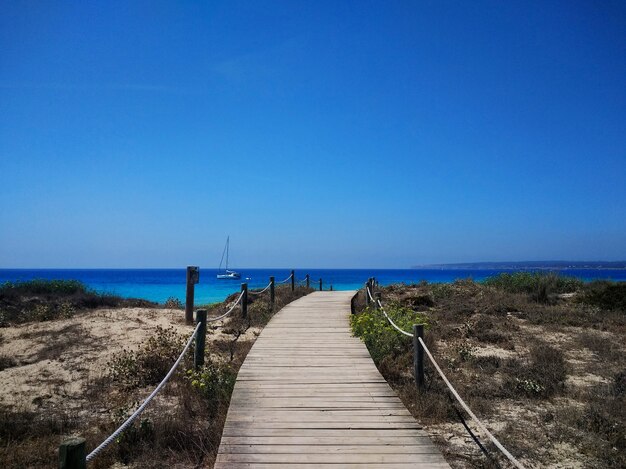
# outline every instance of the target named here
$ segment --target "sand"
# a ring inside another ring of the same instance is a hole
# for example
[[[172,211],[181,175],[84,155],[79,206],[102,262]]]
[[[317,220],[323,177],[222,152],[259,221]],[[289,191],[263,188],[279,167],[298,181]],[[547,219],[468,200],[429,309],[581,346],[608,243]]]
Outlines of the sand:
[[[79,413],[95,411],[90,408],[90,401],[85,395],[89,385],[106,376],[106,365],[113,355],[125,349],[135,349],[150,336],[154,335],[157,327],[167,328],[172,327],[179,333],[188,336],[194,327],[184,324],[184,311],[171,309],[121,308],[117,309],[104,309],[78,314],[69,319],[26,324],[0,329],[0,356],[12,358],[15,365],[0,371],[0,406],[9,406],[14,409],[34,411],[53,408],[62,404],[66,410],[73,410]],[[222,336],[221,328],[209,327],[207,341],[215,340]],[[245,335],[254,334],[255,330],[251,329]],[[221,325],[221,321],[212,325]]]

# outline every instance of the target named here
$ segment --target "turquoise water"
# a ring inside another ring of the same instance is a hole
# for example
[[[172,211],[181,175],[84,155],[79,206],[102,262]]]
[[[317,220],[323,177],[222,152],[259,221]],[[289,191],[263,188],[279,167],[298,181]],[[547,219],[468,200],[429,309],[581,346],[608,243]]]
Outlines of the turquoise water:
[[[52,279],[75,279],[83,282],[92,289],[125,297],[141,298],[162,303],[170,297],[185,301],[186,273],[185,269],[82,269],[78,270],[60,269],[0,269],[0,283],[6,281],[27,280],[35,278]],[[360,288],[369,277],[375,276],[382,285],[397,283],[411,283],[423,280],[448,283],[461,278],[471,278],[481,280],[502,272],[512,272],[513,270],[482,269],[478,270],[389,269],[296,269],[296,279],[303,279],[307,273],[311,275],[313,286],[317,287],[319,278],[323,279],[324,289],[328,289],[331,284],[335,290],[347,290]],[[287,269],[237,269],[242,275],[241,280],[216,280],[217,270],[200,268],[200,282],[195,289],[195,304],[201,304],[222,301],[230,294],[239,291],[241,282],[247,281],[250,288],[263,288],[269,281],[269,276],[274,275],[277,282],[288,277],[291,271]],[[607,279],[626,281],[626,269],[568,269],[559,272],[565,275],[575,276],[584,280]]]

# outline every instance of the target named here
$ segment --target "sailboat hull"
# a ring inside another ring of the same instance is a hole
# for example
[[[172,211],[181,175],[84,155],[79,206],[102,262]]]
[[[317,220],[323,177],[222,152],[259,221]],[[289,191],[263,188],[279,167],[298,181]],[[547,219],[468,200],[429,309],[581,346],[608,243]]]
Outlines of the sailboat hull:
[[[241,275],[239,273],[235,272],[228,272],[230,273],[222,274],[217,274],[217,279],[227,279],[225,280],[232,279],[240,279],[241,277]]]

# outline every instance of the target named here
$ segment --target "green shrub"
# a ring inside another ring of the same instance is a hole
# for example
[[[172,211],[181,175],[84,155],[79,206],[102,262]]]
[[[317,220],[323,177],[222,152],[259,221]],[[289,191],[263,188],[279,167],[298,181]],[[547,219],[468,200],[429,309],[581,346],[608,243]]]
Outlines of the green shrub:
[[[409,337],[400,333],[389,323],[380,310],[371,307],[358,314],[350,317],[353,334],[362,339],[368,348],[373,359],[378,363],[387,355],[396,356],[404,352],[412,343]],[[426,319],[423,315],[406,308],[395,305],[386,305],[385,310],[398,327],[408,332],[412,331],[413,324],[426,324]]]
[[[197,370],[191,369],[187,370],[186,374],[186,378],[194,389],[196,389],[208,402],[211,415],[215,414],[222,403],[229,401],[235,382],[237,374],[230,364],[219,363],[209,360],[203,367]]]
[[[52,295],[71,295],[79,293],[86,293],[90,290],[81,282],[76,280],[55,280],[35,279],[33,280],[12,282],[8,281],[0,285],[0,295],[18,294],[21,295],[35,295],[39,294]]]
[[[605,310],[613,310],[626,312],[626,282],[595,281],[586,285],[580,299],[581,302],[599,307]]]
[[[79,281],[73,280],[44,280],[39,279],[22,282],[6,282],[0,286],[0,328],[12,324],[33,321],[44,321],[68,318],[74,315],[77,310],[124,306],[131,307],[149,307],[156,306],[155,303],[139,299],[126,299],[109,294],[102,294],[89,289]]]
[[[510,293],[525,293],[530,295],[536,301],[542,303],[548,303],[551,294],[570,293],[580,290],[584,285],[581,280],[573,277],[565,276],[550,272],[517,272],[513,273],[502,273],[496,276],[490,277],[483,281],[484,284]]]
[[[157,326],[155,335],[151,337],[136,351],[125,350],[114,355],[107,365],[109,377],[125,389],[131,389],[143,386],[158,384],[168,372],[180,354],[185,344],[185,338],[180,335],[172,328],[164,329]]]

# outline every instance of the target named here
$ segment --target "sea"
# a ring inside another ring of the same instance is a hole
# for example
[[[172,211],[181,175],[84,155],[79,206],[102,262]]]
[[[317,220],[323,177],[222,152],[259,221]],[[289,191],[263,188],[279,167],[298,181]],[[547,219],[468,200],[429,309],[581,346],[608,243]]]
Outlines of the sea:
[[[9,281],[21,281],[35,279],[72,279],[81,281],[90,288],[101,293],[108,293],[128,298],[139,298],[161,303],[170,298],[175,298],[184,303],[186,291],[186,269],[0,269],[0,284]],[[296,281],[302,281],[309,273],[312,287],[318,288],[320,277],[323,283],[323,289],[348,290],[361,288],[369,277],[374,277],[383,285],[401,283],[410,284],[424,280],[433,283],[449,283],[459,279],[471,278],[476,281],[480,281],[503,272],[511,273],[520,270],[508,269],[326,269],[295,269]],[[274,276],[277,283],[289,278],[290,269],[237,269],[241,274],[241,280],[220,280],[216,279],[217,269],[200,269],[199,283],[195,287],[195,304],[206,304],[223,301],[227,296],[241,290],[241,282],[247,282],[251,289],[262,288],[269,284],[269,276]],[[586,281],[598,279],[607,279],[617,281],[626,281],[626,269],[567,269],[557,270],[560,274],[576,277]]]

